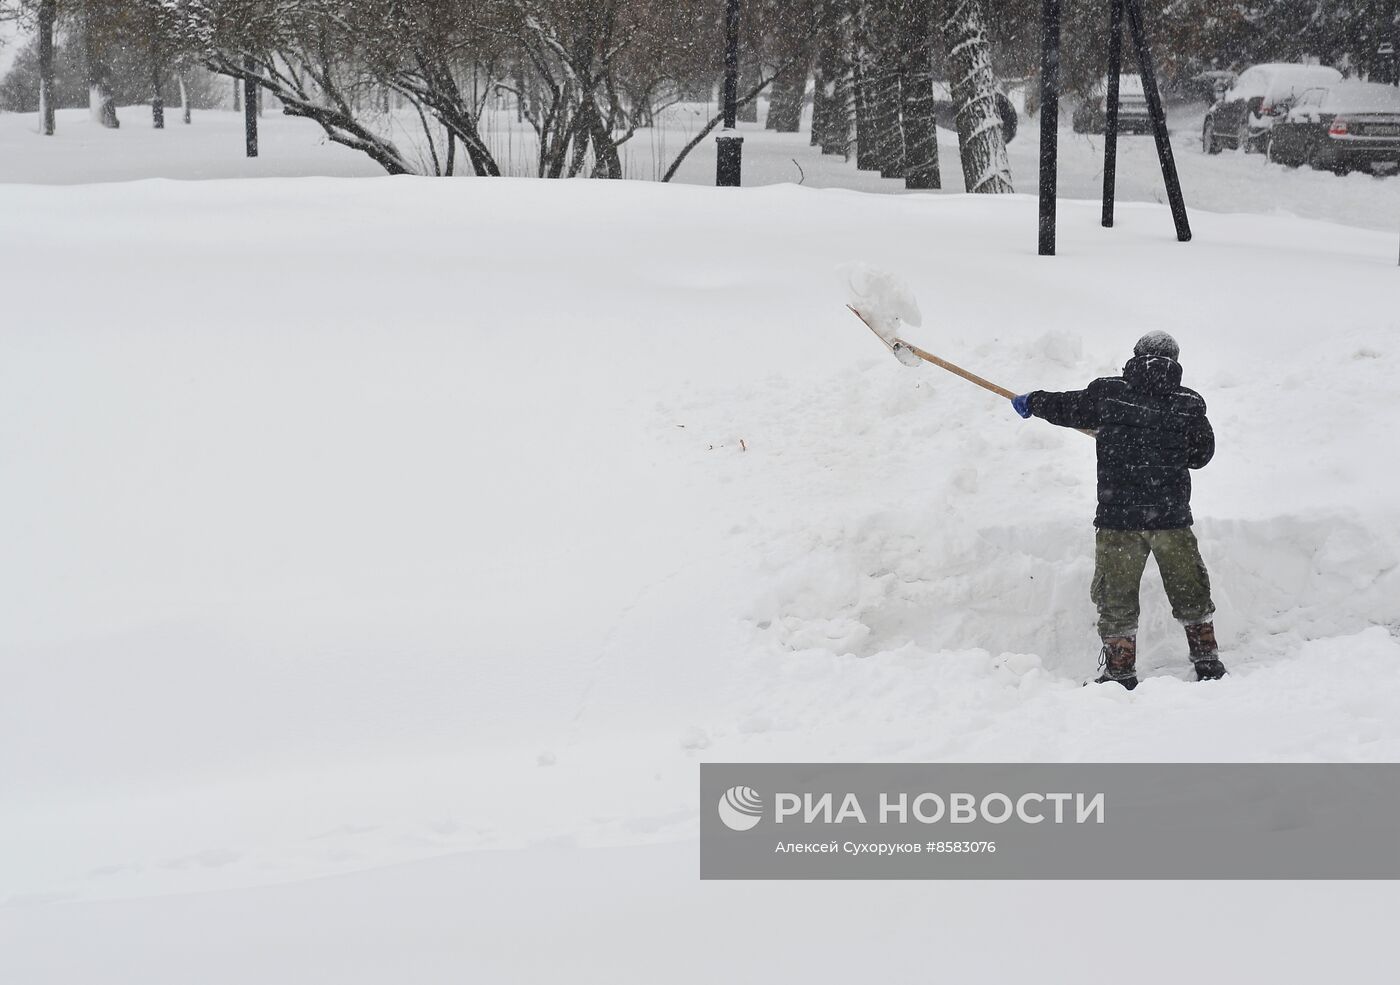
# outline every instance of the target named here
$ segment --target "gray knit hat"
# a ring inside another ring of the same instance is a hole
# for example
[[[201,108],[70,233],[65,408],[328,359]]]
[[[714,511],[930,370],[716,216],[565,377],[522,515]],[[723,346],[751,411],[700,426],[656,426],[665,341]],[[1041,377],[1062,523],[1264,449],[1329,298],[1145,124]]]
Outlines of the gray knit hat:
[[[1177,360],[1179,355],[1179,346],[1172,336],[1162,330],[1155,330],[1144,335],[1138,340],[1134,348],[1134,356],[1155,355],[1164,356],[1173,360]]]

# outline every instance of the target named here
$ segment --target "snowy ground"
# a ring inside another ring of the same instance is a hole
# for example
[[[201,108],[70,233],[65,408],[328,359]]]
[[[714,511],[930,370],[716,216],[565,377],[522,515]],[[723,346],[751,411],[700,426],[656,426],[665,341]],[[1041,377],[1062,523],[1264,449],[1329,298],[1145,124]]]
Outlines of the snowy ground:
[[[321,128],[312,122],[269,113],[261,120],[259,134],[260,156],[254,160],[246,157],[242,115],[226,111],[193,111],[191,125],[182,125],[178,106],[170,108],[164,130],[152,128],[150,107],[135,106],[120,108],[121,128],[109,131],[92,121],[86,109],[58,110],[54,136],[39,136],[37,114],[0,113],[0,183],[76,184],[157,178],[204,179],[317,176],[354,177],[384,176],[384,170],[361,153],[327,141]]]
[[[1015,899],[981,887],[809,889],[699,886],[693,873],[698,760],[1373,759],[1400,757],[1392,348],[1399,327],[1392,236],[1294,220],[1197,214],[1198,241],[1176,245],[1161,207],[1125,207],[1119,230],[1100,230],[1094,205],[1064,204],[1061,258],[1033,257],[1034,200],[877,196],[783,187],[729,193],[648,185],[379,179],[2,189],[7,358],[0,369],[0,457],[6,464],[0,766],[4,978],[17,981],[269,981],[386,921],[337,957],[338,980],[375,981],[412,951],[416,979],[445,980],[479,969],[565,970],[581,980],[657,980],[648,958],[713,939],[713,958],[666,969],[664,979],[701,979],[740,955],[757,969],[921,968],[942,939],[1001,940],[991,915],[1007,916],[1051,957],[1090,939],[1097,961],[1135,952],[1139,942],[1095,933],[1115,898],[1152,928],[1230,899],[1250,911],[1231,947],[1298,910],[1293,894],[1249,887],[1028,887]],[[1004,403],[952,377],[898,366],[843,309],[833,267],[854,257],[905,273],[928,316],[916,341],[1016,388],[1073,386],[1115,368],[1140,330],[1170,328],[1220,431],[1220,459],[1198,478],[1196,504],[1233,677],[1213,687],[1186,684],[1183,647],[1148,576],[1144,661],[1155,676],[1131,695],[1077,686],[1094,664],[1088,585],[1093,469],[1089,440],[1014,417]],[[1308,909],[1360,934],[1397,901],[1392,889],[1309,886]],[[853,948],[793,954],[812,922],[841,925]],[[597,921],[600,909],[638,920],[623,954]],[[1335,946],[1321,936],[1297,940],[1296,980]],[[1324,283],[1326,290],[1231,290],[1221,268],[1247,282]],[[1137,980],[1169,980],[1172,963],[1155,961]],[[978,954],[964,948],[946,958],[966,973]],[[768,919],[775,939],[740,928]]]
[[[172,121],[165,131],[153,131],[147,106],[122,108],[123,128],[108,132],[91,123],[85,110],[61,111],[56,138],[38,138],[35,114],[0,114],[0,182],[68,184],[156,177],[199,178],[322,176],[382,176],[382,168],[361,154],[327,141],[317,125],[268,110],[260,124],[261,157],[245,159],[241,115],[223,111],[197,111],[191,127]],[[1175,109],[1169,120],[1186,201],[1193,210],[1285,215],[1324,219],[1366,228],[1400,230],[1400,177],[1344,176],[1271,164],[1262,155],[1231,152],[1209,157],[1200,151],[1201,106]],[[786,183],[904,195],[903,182],[856,170],[853,161],[822,155],[811,147],[807,134],[778,134],[744,123],[744,184],[751,186]],[[663,126],[638,132],[622,149],[624,172],[631,179],[654,180],[714,110],[710,105],[684,104],[666,112]],[[1059,194],[1068,199],[1095,199],[1102,193],[1103,138],[1074,133],[1066,126],[1060,134]],[[1121,201],[1166,202],[1153,140],[1144,136],[1123,136],[1120,141],[1118,192]],[[512,113],[495,112],[483,118],[483,135],[507,174],[533,174],[533,140],[526,126],[516,124]],[[1034,120],[1023,119],[1020,134],[1008,147],[1017,190],[1034,194],[1038,184],[1038,130]],[[714,143],[708,139],[687,157],[675,180],[681,184],[714,185]],[[944,192],[964,192],[955,134],[940,131]],[[397,114],[393,122],[396,137],[404,146],[419,146],[417,120]]]
[[[6,286],[0,386],[1,545],[6,561],[0,616],[0,981],[83,982],[686,981],[952,975],[974,980],[1180,981],[1183,976],[1376,979],[1400,890],[1381,884],[702,885],[696,877],[696,763],[708,760],[1382,760],[1400,759],[1400,515],[1395,490],[1395,236],[1278,216],[1193,214],[1197,240],[1177,245],[1163,207],[1127,204],[1114,231],[1099,228],[1097,204],[1062,202],[1061,257],[1036,258],[1032,197],[882,196],[787,186],[730,191],[631,183],[382,179],[0,187],[0,266]],[[1141,331],[1172,330],[1219,433],[1219,459],[1197,477],[1195,505],[1232,677],[1215,685],[1187,684],[1184,646],[1149,572],[1142,634],[1148,679],[1134,694],[1078,685],[1095,663],[1089,573],[1094,448],[947,374],[898,366],[845,310],[836,265],[853,259],[902,272],[918,291],[926,323],[911,340],[1015,389],[1070,387],[1116,369]]]

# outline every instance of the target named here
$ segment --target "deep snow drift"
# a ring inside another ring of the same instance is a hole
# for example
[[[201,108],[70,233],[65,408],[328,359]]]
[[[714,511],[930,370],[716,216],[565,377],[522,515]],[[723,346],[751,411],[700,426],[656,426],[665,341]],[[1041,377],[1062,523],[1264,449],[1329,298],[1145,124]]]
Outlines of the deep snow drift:
[[[1008,923],[1046,961],[1089,953],[1088,981],[1142,942],[1095,931],[1106,912],[1196,938],[1195,908],[1232,907],[1212,968],[1241,970],[1278,919],[1317,918],[1273,977],[1313,981],[1323,961],[1365,962],[1396,891],[1388,887],[1150,886],[714,886],[694,878],[698,760],[1393,760],[1400,756],[1400,509],[1396,505],[1394,341],[1400,328],[1394,236],[1292,219],[1193,213],[1196,241],[1177,245],[1165,208],[1123,205],[1117,230],[1099,229],[1096,203],[1061,203],[1060,258],[1036,258],[1033,199],[866,195],[785,187],[732,191],[622,183],[312,179],[0,189],[0,266],[6,282],[0,414],[5,570],[0,620],[0,976],[9,981],[366,980],[458,980],[474,971],[567,972],[572,980],[701,980],[740,966],[772,977],[929,968],[995,978],[974,945],[1004,942]],[[848,313],[838,266],[855,260],[900,273],[916,291],[924,322],[908,340],[1014,389],[1077,387],[1120,366],[1144,330],[1171,330],[1218,433],[1218,459],[1196,478],[1195,507],[1231,678],[1188,685],[1185,647],[1149,565],[1141,639],[1146,681],[1133,693],[1078,686],[1095,665],[1090,580],[1094,491],[1093,441],[1014,414],[1006,402],[934,368],[904,368]],[[1192,967],[1185,952],[1133,967],[1133,981],[1168,980]],[[844,939],[812,947],[811,931],[828,925]]]

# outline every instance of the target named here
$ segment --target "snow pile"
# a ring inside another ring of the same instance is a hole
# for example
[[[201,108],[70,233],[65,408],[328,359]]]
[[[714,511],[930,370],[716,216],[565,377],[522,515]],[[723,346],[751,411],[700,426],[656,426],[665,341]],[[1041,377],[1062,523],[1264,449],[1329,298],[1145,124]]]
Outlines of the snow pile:
[[[866,940],[883,935],[875,972],[927,969],[927,930],[994,947],[1009,920],[1026,929],[1041,955],[1083,956],[1084,913],[1103,910],[1103,886],[864,886],[701,886],[694,873],[697,761],[1400,759],[1400,508],[1394,500],[1394,237],[1299,220],[1193,213],[1194,242],[1177,244],[1165,208],[1120,204],[1116,228],[1101,229],[1096,204],[1061,202],[1060,258],[1035,256],[1033,198],[877,197],[785,187],[738,191],[620,183],[307,179],[0,190],[0,268],[25,289],[8,296],[0,380],[0,458],[7,470],[0,534],[10,574],[0,600],[0,901],[0,978],[11,981],[281,981],[382,981],[412,951],[421,980],[542,979],[564,961],[576,981],[711,980],[735,967],[781,979],[871,971]],[[1206,396],[1221,450],[1195,481],[1194,505],[1231,678],[1190,684],[1184,644],[1149,565],[1141,629],[1143,684],[1134,692],[1079,686],[1093,671],[1094,442],[1010,412],[1006,402],[947,373],[904,373],[843,310],[830,275],[855,237],[870,247],[857,287],[892,322],[918,324],[915,292],[938,300],[939,352],[1017,388],[1070,389],[1121,367],[1141,333],[1161,328],[1181,341],[1187,384]],[[1381,956],[1396,888],[1156,885],[1113,890],[1146,927],[1206,905],[1241,913],[1210,966],[1243,971],[1275,921],[1304,911],[1366,942],[1339,955],[1328,932],[1298,939],[1283,981],[1314,981],[1336,963]],[[1132,936],[1098,941],[1094,959],[1149,981],[1180,981],[1186,958],[1143,964]],[[1220,269],[1246,282],[1327,282],[1327,292],[1238,292]],[[809,927],[835,918],[850,931],[813,949]],[[981,956],[948,948],[948,967],[973,979]],[[159,294],[148,291],[153,255],[165,257]],[[698,936],[727,943],[694,955]]]

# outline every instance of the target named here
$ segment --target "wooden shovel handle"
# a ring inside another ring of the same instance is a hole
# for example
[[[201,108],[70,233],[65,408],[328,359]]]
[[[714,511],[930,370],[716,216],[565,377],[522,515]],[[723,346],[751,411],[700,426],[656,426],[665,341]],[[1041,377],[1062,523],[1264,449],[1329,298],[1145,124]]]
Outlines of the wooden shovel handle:
[[[901,339],[890,340],[879,333],[860,311],[849,303],[846,307],[869,327],[891,351],[896,353],[902,347],[913,353],[919,358],[946,370],[1008,400],[1014,399],[1017,394],[930,353]],[[1097,437],[1093,430],[1074,428],[1078,431],[1091,437]]]
[[[1016,394],[960,367],[903,340],[896,340],[896,345],[906,348],[920,358],[948,371],[1009,400],[1015,398]]]
[[[956,365],[930,353],[901,339],[896,339],[894,345],[906,348],[920,358],[984,388],[1009,400],[1018,395]],[[1091,437],[1096,437],[1096,432],[1089,429],[1073,428],[1077,431]]]

